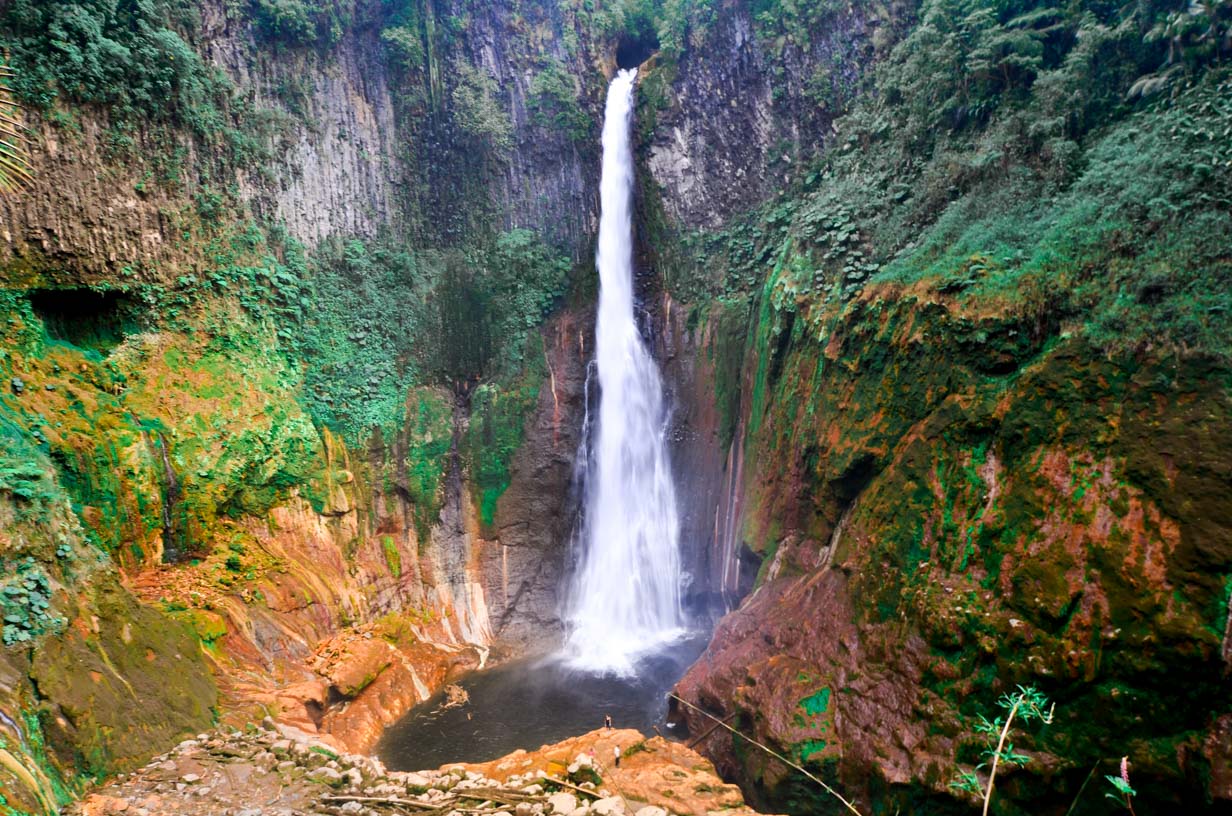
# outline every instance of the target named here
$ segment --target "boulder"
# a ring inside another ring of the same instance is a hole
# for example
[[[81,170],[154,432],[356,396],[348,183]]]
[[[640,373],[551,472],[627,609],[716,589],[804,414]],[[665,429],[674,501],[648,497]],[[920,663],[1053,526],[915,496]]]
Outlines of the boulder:
[[[591,812],[603,816],[621,816],[626,813],[626,809],[623,800],[618,797],[607,797],[596,801],[591,804]]]
[[[577,808],[577,798],[572,794],[564,792],[559,792],[548,797],[547,802],[551,813],[558,814],[572,814]]]

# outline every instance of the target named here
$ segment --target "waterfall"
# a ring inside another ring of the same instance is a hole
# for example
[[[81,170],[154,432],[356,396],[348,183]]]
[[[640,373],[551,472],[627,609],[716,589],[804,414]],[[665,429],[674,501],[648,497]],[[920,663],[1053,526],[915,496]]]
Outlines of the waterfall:
[[[630,136],[636,69],[619,71],[609,87],[602,140],[601,213],[596,264],[600,278],[595,364],[599,388],[598,417],[585,456],[584,517],[577,544],[581,556],[568,601],[566,655],[573,665],[592,671],[630,674],[638,657],[653,651],[683,633],[684,619],[680,597],[679,521],[665,436],[668,416],[659,372],[638,331],[634,311],[631,202],[634,177]]]

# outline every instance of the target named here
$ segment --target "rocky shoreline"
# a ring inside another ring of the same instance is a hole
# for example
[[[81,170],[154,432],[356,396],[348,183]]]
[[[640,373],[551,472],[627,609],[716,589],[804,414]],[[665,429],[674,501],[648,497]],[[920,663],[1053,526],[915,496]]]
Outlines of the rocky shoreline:
[[[753,816],[736,787],[721,782],[710,763],[685,746],[629,730],[600,730],[530,752],[521,750],[487,764],[451,764],[436,770],[413,772],[390,771],[374,756],[340,752],[310,733],[266,719],[262,725],[203,733],[156,757],[136,772],[120,775],[65,811],[68,816],[289,816],[330,815],[383,816],[387,814],[523,816],[703,816],[720,811],[731,816]],[[617,750],[622,757],[618,767],[613,767]]]

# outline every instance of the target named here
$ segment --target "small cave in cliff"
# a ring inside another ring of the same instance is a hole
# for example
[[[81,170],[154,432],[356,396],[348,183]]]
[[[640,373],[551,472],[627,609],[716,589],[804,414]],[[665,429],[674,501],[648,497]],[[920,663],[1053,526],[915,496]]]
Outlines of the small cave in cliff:
[[[648,28],[643,28],[623,34],[617,44],[616,53],[616,62],[619,69],[629,69],[636,68],[644,63],[657,52],[660,46],[659,40],[652,27]]]
[[[121,343],[127,335],[137,331],[136,309],[137,305],[130,295],[115,291],[98,291],[86,288],[32,290],[28,295],[33,310],[42,322],[49,339],[105,353]]]

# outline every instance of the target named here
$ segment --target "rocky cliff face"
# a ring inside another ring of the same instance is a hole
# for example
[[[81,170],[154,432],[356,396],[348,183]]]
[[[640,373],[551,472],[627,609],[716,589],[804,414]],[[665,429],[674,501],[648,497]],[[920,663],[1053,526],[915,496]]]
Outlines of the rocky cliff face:
[[[591,340],[585,263],[596,217],[597,124],[616,31],[597,9],[555,3],[337,2],[310,31],[289,34],[232,2],[199,3],[193,22],[156,20],[163,46],[181,36],[211,78],[210,122],[105,104],[70,86],[46,109],[33,109],[35,186],[0,202],[0,383],[0,576],[5,648],[0,657],[0,778],[14,807],[52,811],[89,777],[131,767],[225,711],[238,722],[266,710],[336,745],[360,751],[406,707],[502,648],[534,650],[554,641],[575,507],[571,491]],[[975,139],[924,173],[913,156],[881,175],[837,177],[829,137],[913,11],[877,3],[843,7],[732,2],[663,8],[662,51],[641,67],[643,304],[676,409],[673,436],[694,602],[732,605],[757,584],[680,686],[682,695],[869,802],[944,812],[966,808],[949,783],[981,755],[975,726],[1015,684],[1035,684],[1058,703],[1052,730],[1022,735],[1033,764],[998,781],[1009,807],[1048,813],[1071,799],[1098,761],[1131,753],[1143,795],[1190,807],[1228,798],[1228,494],[1229,374],[1225,355],[1162,342],[1108,351],[1082,331],[1079,305],[1054,292],[1100,266],[1091,247],[1113,244],[1109,282],[1143,256],[1130,227],[1079,246],[1080,269],[998,290],[987,285],[1007,262],[979,252],[913,283],[868,277],[968,191],[990,188],[1005,200],[1054,201],[1083,148],[1072,137],[965,157]],[[771,803],[807,813],[833,806],[781,766],[712,730],[700,742],[722,771]],[[1173,280],[1166,255],[1138,289],[1124,288],[1122,320],[1197,285]],[[576,263],[570,292],[534,284],[562,272],[520,229]],[[722,269],[712,238],[744,266],[676,287],[681,266]],[[874,116],[842,145],[850,153],[896,129]],[[1073,116],[1036,117],[1000,128],[1023,137]],[[1117,51],[1123,28],[1068,38]],[[1033,172],[1047,183],[1023,191],[995,184]],[[870,230],[855,201],[892,216]],[[998,115],[963,104],[950,124]],[[517,321],[496,323],[496,302],[515,304]],[[947,232],[927,246],[939,257],[957,240]],[[1184,114],[1212,118],[1225,96]],[[505,279],[487,268],[507,251]],[[1217,297],[1196,324],[1223,313]],[[1009,29],[1055,20],[1056,10]],[[813,196],[803,208],[783,187]],[[403,309],[364,311],[394,298]]]
[[[548,380],[540,387],[538,402],[527,423],[525,440],[512,461],[510,485],[497,504],[493,528],[494,537],[484,540],[480,566],[493,628],[500,640],[534,652],[554,644],[561,633],[561,591],[568,566],[569,546],[575,525],[578,498],[575,487],[575,467],[585,411],[587,368],[593,346],[593,314],[568,312],[552,323],[544,340]]]
[[[820,341],[793,325],[791,313],[762,312],[747,364],[759,371],[745,397],[748,426],[743,537],[766,558],[756,592],[720,625],[711,647],[682,681],[680,693],[801,763],[831,775],[871,804],[894,800],[945,810],[955,762],[980,750],[971,724],[1014,684],[1039,686],[1056,701],[1055,721],[1042,732],[1015,735],[1049,782],[1037,785],[1020,773],[1004,781],[1004,794],[1040,812],[1066,805],[1099,758],[1131,750],[1142,795],[1196,807],[1227,794],[1210,769],[1221,767],[1226,588],[1219,575],[1227,568],[1226,469],[1218,453],[1229,430],[1226,364],[1198,356],[1107,359],[1076,340],[1040,334],[1040,326],[1013,315],[971,311],[937,293],[876,290],[850,306]],[[775,761],[740,748],[727,733],[710,733],[702,743],[720,766],[761,796],[800,811],[834,806]],[[1184,693],[1163,693],[1180,666],[1187,682]],[[686,710],[681,713],[700,734],[709,723]],[[1175,786],[1178,779],[1212,779],[1210,783]]]
[[[639,113],[646,169],[661,191],[665,210],[674,223],[687,229],[716,228],[759,204],[791,183],[799,169],[825,146],[833,122],[871,64],[878,27],[886,25],[886,12],[864,7],[830,15],[804,37],[782,36],[755,24],[753,3],[729,2],[716,15],[690,25],[678,51],[655,58],[644,68]]]
[[[123,267],[189,267],[202,262],[199,250],[180,236],[195,196],[234,177],[238,198],[260,218],[283,225],[289,234],[311,246],[326,238],[412,230],[457,241],[474,225],[530,228],[582,258],[597,220],[597,113],[602,107],[602,55],[591,54],[582,24],[550,3],[515,11],[495,3],[474,14],[458,2],[429,12],[445,21],[468,20],[466,30],[450,38],[447,52],[426,55],[427,65],[399,71],[390,66],[381,38],[384,19],[377,2],[349,2],[352,22],[326,50],[263,41],[249,18],[222,1],[199,4],[195,44],[208,64],[225,72],[263,157],[236,167],[219,166],[219,158],[187,134],[173,130],[137,129],[135,143],[116,148],[116,117],[105,108],[74,109],[34,118],[34,188],[0,202],[5,234],[2,260],[53,274],[56,267],[69,267],[75,283],[115,281]],[[477,72],[485,90],[490,89],[502,134],[498,150],[472,139],[452,119],[450,89],[437,74],[457,71],[459,64]],[[566,86],[545,98],[535,81],[542,65],[558,66]],[[529,20],[542,28],[527,36],[521,29]],[[561,128],[551,116],[567,116],[570,128]]]
[[[542,351],[505,377],[512,382],[472,413],[473,382],[425,381],[404,394],[396,421],[367,440],[345,440],[310,419],[288,320],[270,311],[310,268],[271,282],[300,247],[381,235],[447,252],[503,229],[528,228],[570,257],[585,258],[596,208],[597,158],[590,137],[603,80],[584,25],[552,4],[515,9],[492,3],[474,16],[460,4],[407,4],[412,18],[391,19],[380,3],[354,2],[336,40],[311,46],[270,40],[235,3],[200,3],[190,42],[231,89],[223,114],[233,118],[227,150],[170,121],[131,128],[114,110],[63,96],[52,110],[29,110],[36,182],[20,195],[0,197],[0,263],[5,311],[0,409],[6,452],[0,467],[0,552],[5,574],[5,650],[0,658],[1,764],[8,803],[37,810],[63,804],[86,776],[126,769],[179,736],[207,726],[220,706],[237,720],[264,710],[356,751],[369,748],[382,728],[457,672],[483,664],[490,648],[543,649],[558,633],[557,598],[571,524],[569,488],[580,426],[590,327],[582,309],[529,332]],[[422,63],[394,63],[381,34],[397,23],[421,35]],[[496,134],[458,112],[469,100],[471,113],[494,114]],[[558,66],[566,86],[539,78],[544,66]],[[476,477],[496,457],[496,477]]]
[[[860,192],[870,181],[867,158],[846,178],[829,149],[830,109],[799,91],[820,74],[817,52],[792,51],[787,12],[757,16],[736,3],[670,59],[648,65],[643,82],[644,171],[651,180],[642,199],[646,254],[673,293],[657,307],[678,399],[681,440],[700,430],[718,444],[681,447],[680,462],[723,475],[691,496],[710,518],[709,550],[730,576],[741,552],[756,553],[756,590],[719,625],[712,645],[679,685],[681,695],[854,796],[863,809],[960,814],[972,805],[950,785],[984,756],[978,718],[998,715],[997,699],[1020,685],[1037,687],[1057,704],[1052,725],[1013,734],[1031,761],[997,778],[997,798],[1006,812],[1064,813],[1091,772],[1116,772],[1108,758],[1129,755],[1141,799],[1192,809],[1223,806],[1225,783],[1228,475],[1217,440],[1228,436],[1228,364],[1218,348],[1194,352],[1159,335],[1131,350],[1097,347],[1083,328],[1081,308],[1059,306],[1056,292],[1075,281],[1048,267],[1040,282],[970,291],[983,255],[933,265],[919,283],[868,283],[864,260],[909,252],[938,213],[921,211],[885,230],[849,227]],[[844,812],[840,803],[798,774],[683,706],[678,712],[722,771],[762,803],[800,813]],[[911,16],[900,8],[887,19],[866,8],[811,23],[810,41],[842,66],[847,55],[883,56],[886,34]],[[770,144],[822,151],[791,191],[776,190],[798,154],[788,151],[777,175]],[[955,240],[965,222],[952,211],[931,252]],[[871,63],[825,75],[868,79]],[[850,135],[834,153],[859,152],[860,140]],[[1184,277],[1183,255],[1159,275]],[[685,287],[672,277],[690,266],[700,269]],[[961,245],[983,251],[987,233]]]

